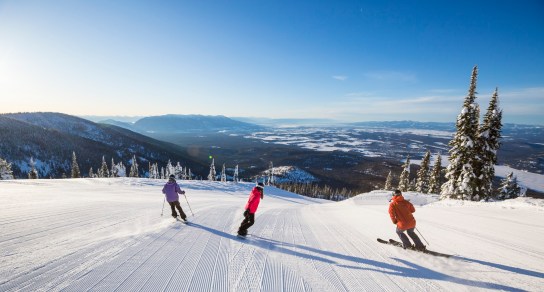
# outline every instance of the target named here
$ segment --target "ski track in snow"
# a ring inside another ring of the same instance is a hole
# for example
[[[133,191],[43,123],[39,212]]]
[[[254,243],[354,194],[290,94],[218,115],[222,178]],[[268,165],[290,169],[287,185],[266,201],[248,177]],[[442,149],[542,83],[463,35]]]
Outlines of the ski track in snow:
[[[387,213],[387,193],[369,195],[366,202],[363,197],[338,203],[319,204],[318,200],[301,197],[268,186],[256,216],[256,222],[245,239],[235,236],[252,184],[228,184],[217,182],[181,182],[196,214],[192,216],[184,197],[180,197],[181,204],[190,221],[188,225],[172,220],[168,204],[164,210],[164,216],[160,216],[162,181],[136,179],[90,180],[54,180],[0,182],[4,192],[0,193],[0,256],[0,291],[384,291],[428,291],[481,290],[538,291],[544,284],[544,250],[538,243],[526,241],[544,230],[543,224],[533,220],[524,225],[528,218],[539,218],[543,212],[531,208],[529,217],[519,217],[525,210],[491,208],[483,213],[456,206],[416,206],[418,224],[434,244],[429,249],[458,255],[449,259],[431,256],[377,243],[375,237],[397,238]],[[497,225],[515,228],[513,238],[506,238]],[[518,216],[511,219],[504,212]],[[464,246],[482,246],[472,249]]]

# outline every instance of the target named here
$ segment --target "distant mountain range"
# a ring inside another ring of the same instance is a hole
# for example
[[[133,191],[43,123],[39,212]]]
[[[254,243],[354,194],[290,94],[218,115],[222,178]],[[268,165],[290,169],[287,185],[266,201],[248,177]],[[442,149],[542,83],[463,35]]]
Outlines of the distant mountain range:
[[[413,129],[428,130],[452,132],[456,132],[456,127],[455,123],[433,122],[403,121],[370,121],[368,122],[361,122],[351,123],[347,125],[358,127],[371,128],[396,129]],[[503,137],[507,138],[507,136],[515,135],[517,137],[522,137],[529,138],[534,141],[536,140],[542,140],[544,131],[544,126],[513,124],[507,123],[503,125],[501,132]]]
[[[205,175],[204,171],[208,167],[203,165],[186,153],[181,147],[145,136],[114,125],[95,123],[78,117],[57,113],[18,113],[14,114],[0,114],[0,157],[12,163],[12,169],[16,177],[25,177],[30,169],[30,158],[34,160],[40,177],[59,177],[63,174],[69,175],[71,168],[72,151],[75,151],[81,172],[86,176],[92,166],[95,172],[101,164],[103,155],[110,168],[112,157],[115,163],[122,162],[129,168],[132,156],[136,155],[142,176],[148,168],[148,162],[158,163],[160,167],[166,165],[169,159],[174,163],[179,161],[182,166],[187,166],[194,173]]]
[[[214,157],[217,169],[224,163],[230,168],[239,165],[241,174],[248,178],[259,175],[268,168],[270,161],[279,166],[292,166],[306,171],[320,182],[338,188],[345,187],[367,191],[374,189],[383,183],[388,172],[400,168],[401,161],[408,155],[416,160],[428,149],[434,153],[448,153],[448,143],[455,131],[455,123],[435,123],[408,121],[365,122],[346,124],[327,124],[327,120],[283,119],[270,119],[257,125],[221,116],[183,115],[169,115],[139,118],[134,121],[110,119],[96,123],[85,119],[58,113],[18,113],[14,114],[0,114],[0,157],[11,163],[16,177],[25,178],[30,168],[30,158],[34,159],[40,177],[58,177],[70,174],[72,151],[75,151],[82,174],[87,176],[90,166],[96,172],[104,156],[110,168],[112,157],[115,163],[123,162],[128,169],[133,154],[137,156],[141,176],[148,168],[148,162],[158,163],[160,168],[165,166],[169,159],[189,168],[200,177],[206,177],[209,171],[210,157]],[[505,124],[502,133],[503,137],[499,157],[499,163],[517,169],[540,173],[544,172],[544,126]],[[292,176],[285,176],[286,180],[297,181]],[[320,127],[314,123],[324,123]]]
[[[102,123],[114,125],[128,129],[135,132],[144,133],[190,133],[227,131],[240,132],[255,131],[263,128],[257,125],[236,120],[223,116],[188,115],[163,115],[161,116],[152,116],[139,119],[133,123],[125,122],[112,119],[106,119],[99,122]]]

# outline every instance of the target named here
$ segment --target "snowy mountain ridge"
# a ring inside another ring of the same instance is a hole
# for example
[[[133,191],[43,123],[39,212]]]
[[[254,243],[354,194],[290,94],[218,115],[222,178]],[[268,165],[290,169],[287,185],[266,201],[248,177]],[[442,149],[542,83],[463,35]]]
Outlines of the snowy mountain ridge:
[[[193,173],[201,172],[204,168],[200,162],[196,161],[175,145],[161,141],[114,126],[94,123],[80,118],[58,113],[22,113],[18,114],[0,114],[0,156],[12,164],[12,170],[17,178],[27,177],[27,173],[31,168],[30,161],[32,157],[40,177],[59,177],[70,174],[72,154],[75,151],[82,175],[87,176],[91,167],[96,171],[100,167],[103,155],[110,168],[112,158],[116,163],[121,162],[126,166],[131,164],[132,157],[136,155],[138,160],[145,168],[140,168],[141,174],[145,173],[144,169],[148,169],[147,162],[156,162],[164,166],[170,158],[175,163],[179,161],[193,169]]]
[[[252,124],[236,120],[223,116],[189,115],[182,115],[170,114],[166,115],[143,117],[132,123],[120,122],[112,119],[102,120],[100,122],[119,126],[140,133],[173,133],[210,132],[225,131],[246,132],[260,129],[263,127]]]
[[[46,129],[62,132],[99,142],[110,141],[113,139],[112,135],[96,124],[87,120],[73,116],[60,113],[44,112],[38,112],[35,113],[2,114],[2,116],[10,118]],[[112,141],[110,144],[114,144]]]

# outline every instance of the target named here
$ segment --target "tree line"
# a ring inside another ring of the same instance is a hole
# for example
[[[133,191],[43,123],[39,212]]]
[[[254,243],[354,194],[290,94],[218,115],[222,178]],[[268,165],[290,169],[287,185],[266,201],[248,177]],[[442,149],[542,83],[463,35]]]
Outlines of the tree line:
[[[133,155],[128,172],[126,166],[121,162],[116,163],[112,157],[110,166],[109,167],[104,156],[102,156],[102,161],[99,167],[96,168],[96,172],[92,166],[89,170],[87,177],[92,178],[125,177],[140,177],[140,171],[136,155]],[[158,163],[153,163],[149,162],[148,167],[148,171],[143,173],[145,177],[156,179],[165,179],[172,175],[173,175],[178,179],[192,179],[194,176],[190,168],[181,166],[179,162],[174,166],[169,159],[166,166],[159,169]],[[73,151],[72,155],[71,169],[69,177],[66,173],[61,174],[63,178],[82,178],[83,176],[78,163],[75,151]],[[11,168],[11,164],[0,157],[0,179],[15,179]],[[35,179],[39,178],[38,172],[36,169],[34,160],[31,156],[30,161],[30,170],[28,173],[28,179]]]
[[[426,151],[416,178],[410,182],[410,159],[408,155],[399,179],[398,189],[402,191],[415,191],[423,193],[440,193],[440,199],[453,199],[477,201],[481,200],[514,198],[521,195],[521,188],[512,172],[503,180],[499,188],[493,190],[493,181],[495,174],[494,167],[497,161],[497,155],[500,145],[502,122],[502,110],[499,106],[498,89],[495,89],[486,112],[480,124],[480,109],[476,99],[476,90],[478,69],[476,65],[472,71],[470,86],[462,108],[456,122],[456,132],[449,144],[449,164],[445,170],[445,182],[441,185],[441,157],[439,152],[432,172],[429,168],[430,152]],[[387,191],[392,189],[392,175],[390,171],[384,187]]]

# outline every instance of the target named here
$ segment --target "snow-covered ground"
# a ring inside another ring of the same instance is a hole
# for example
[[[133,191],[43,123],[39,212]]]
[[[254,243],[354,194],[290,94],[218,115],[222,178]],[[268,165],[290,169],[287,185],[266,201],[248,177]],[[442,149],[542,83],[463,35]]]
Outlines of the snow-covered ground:
[[[330,291],[476,291],[480,290],[543,291],[544,280],[544,200],[526,198],[490,203],[450,201],[436,201],[436,197],[409,193],[405,196],[415,203],[418,229],[429,243],[428,249],[456,255],[451,258],[441,258],[377,243],[376,238],[397,238],[387,213],[389,192],[374,191],[339,203],[326,202],[299,196],[268,186],[248,239],[238,239],[234,234],[242,218],[243,208],[252,185],[201,181],[182,181],[194,214],[190,226],[172,220],[167,205],[161,218],[163,180],[120,178],[112,179],[20,180],[0,181],[0,291]],[[180,201],[187,214],[192,214],[183,196]]]

